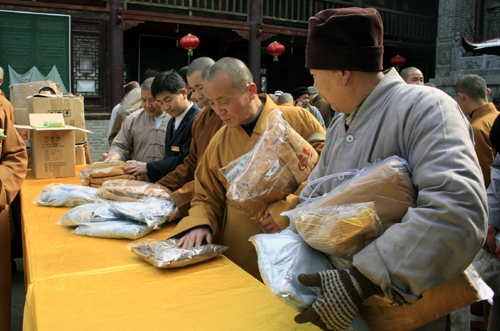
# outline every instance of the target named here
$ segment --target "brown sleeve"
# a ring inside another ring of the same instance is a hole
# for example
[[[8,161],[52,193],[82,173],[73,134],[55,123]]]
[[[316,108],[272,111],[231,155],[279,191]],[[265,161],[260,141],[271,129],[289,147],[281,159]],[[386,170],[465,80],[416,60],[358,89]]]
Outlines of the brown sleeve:
[[[13,125],[10,119],[3,108],[0,108],[0,127],[4,129],[4,135],[8,136],[5,140],[0,140],[1,144],[0,179],[0,211],[3,211],[12,202],[19,190],[26,176],[27,168],[27,154],[25,145]]]
[[[188,216],[188,211],[190,207],[191,200],[193,199],[195,191],[195,184],[194,180],[187,183],[182,187],[174,192],[170,195],[176,206],[179,209],[181,218]]]

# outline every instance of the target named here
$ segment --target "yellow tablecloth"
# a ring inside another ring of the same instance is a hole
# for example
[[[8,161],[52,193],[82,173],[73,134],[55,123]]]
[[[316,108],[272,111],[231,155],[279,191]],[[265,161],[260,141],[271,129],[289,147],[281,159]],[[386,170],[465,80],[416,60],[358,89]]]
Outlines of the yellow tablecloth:
[[[32,203],[34,197],[40,193],[44,186],[54,182],[79,184],[78,177],[43,180],[34,180],[30,171],[21,191],[23,218],[24,254],[27,290],[23,330],[92,330],[299,330],[316,329],[313,325],[296,325],[293,320],[296,312],[275,298],[266,287],[226,258],[222,257],[198,265],[177,269],[156,269],[131,253],[124,247],[132,240],[105,239],[85,237],[71,233],[71,229],[55,224],[69,208],[40,207]],[[169,225],[145,237],[166,239],[174,226]],[[77,166],[77,174],[84,166]]]

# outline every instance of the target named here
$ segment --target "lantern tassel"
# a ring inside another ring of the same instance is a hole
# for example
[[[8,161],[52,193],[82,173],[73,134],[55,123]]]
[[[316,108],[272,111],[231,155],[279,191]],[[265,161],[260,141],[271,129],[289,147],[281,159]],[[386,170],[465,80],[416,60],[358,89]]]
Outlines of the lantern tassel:
[[[189,49],[188,51],[188,55],[191,56],[193,56],[193,52],[192,49]]]
[[[274,60],[273,58],[274,61],[278,61],[278,56],[274,56]]]

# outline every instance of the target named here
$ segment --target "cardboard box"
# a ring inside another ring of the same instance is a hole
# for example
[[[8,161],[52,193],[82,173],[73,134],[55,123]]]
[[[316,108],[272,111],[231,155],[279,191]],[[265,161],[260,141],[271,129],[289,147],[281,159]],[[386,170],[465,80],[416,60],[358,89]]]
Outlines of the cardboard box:
[[[10,90],[10,100],[12,105],[14,109],[21,108],[27,108],[26,103],[26,98],[34,95],[38,93],[41,87],[48,86],[52,88],[57,92],[58,90],[56,84],[51,81],[40,81],[36,82],[32,82],[20,84],[14,84],[9,86]],[[28,125],[28,123],[19,123],[18,124]],[[16,117],[16,123],[17,121],[17,115]]]
[[[39,128],[33,129],[32,127],[23,125],[14,125],[18,128],[27,129],[31,131],[30,137],[32,160],[32,171],[36,179],[48,178],[67,177],[71,177],[75,176],[75,130],[92,133],[87,130],[66,125],[58,128]],[[64,122],[63,114],[55,113],[57,114],[29,114],[30,125],[39,125],[49,120],[53,121]]]
[[[75,145],[75,164],[78,165],[85,165],[86,163],[86,159],[84,146],[82,145]]]
[[[26,98],[28,113],[43,113],[47,114],[54,113],[61,113],[64,117],[65,124],[78,128],[86,129],[85,123],[83,97],[81,96],[60,96],[38,95],[39,94]],[[75,143],[78,144],[85,143],[87,140],[86,132],[82,131],[75,131]]]

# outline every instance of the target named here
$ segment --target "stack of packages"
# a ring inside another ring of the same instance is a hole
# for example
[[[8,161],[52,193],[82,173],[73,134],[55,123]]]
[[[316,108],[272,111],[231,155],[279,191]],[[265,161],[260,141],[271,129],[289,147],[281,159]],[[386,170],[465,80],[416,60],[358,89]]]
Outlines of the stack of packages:
[[[121,161],[113,161],[111,162],[95,162],[89,165],[80,171],[80,179],[83,185],[98,188],[105,182],[109,180],[118,179],[123,179],[136,180],[140,181],[143,175],[135,176],[131,174],[125,173],[124,169],[128,166],[127,162]]]
[[[323,196],[313,198],[301,195],[301,200],[305,201],[294,209],[282,214],[289,217],[291,222],[289,229],[276,234],[257,234],[250,239],[257,249],[259,268],[265,283],[277,297],[300,311],[307,309],[316,300],[317,294],[310,288],[302,286],[297,280],[299,273],[314,273],[328,269],[327,263],[338,269],[345,269],[352,266],[353,256],[383,233],[388,227],[402,220],[408,208],[416,205],[416,191],[412,184],[410,171],[407,162],[399,157],[393,156],[361,170],[324,177],[308,184],[302,192],[315,192],[318,186],[326,181],[339,176],[353,175],[353,177]],[[383,296],[372,296],[363,303],[360,310],[362,318],[358,315],[350,328],[351,330],[394,331],[410,330],[428,323],[462,307],[489,296],[487,287],[471,266],[466,271],[453,280],[442,286],[423,292],[423,298],[413,305],[394,306],[391,301]],[[308,248],[284,249],[287,244]],[[309,263],[297,263],[300,259]]]
[[[93,237],[137,239],[161,227],[170,217],[175,209],[175,204],[169,198],[167,189],[161,185],[131,180],[118,179],[104,182],[99,189],[83,186],[60,184],[49,184],[36,199],[35,204],[46,206],[57,206],[76,207],[63,214],[58,224],[69,227],[77,227],[73,232],[80,235],[85,235]]]

